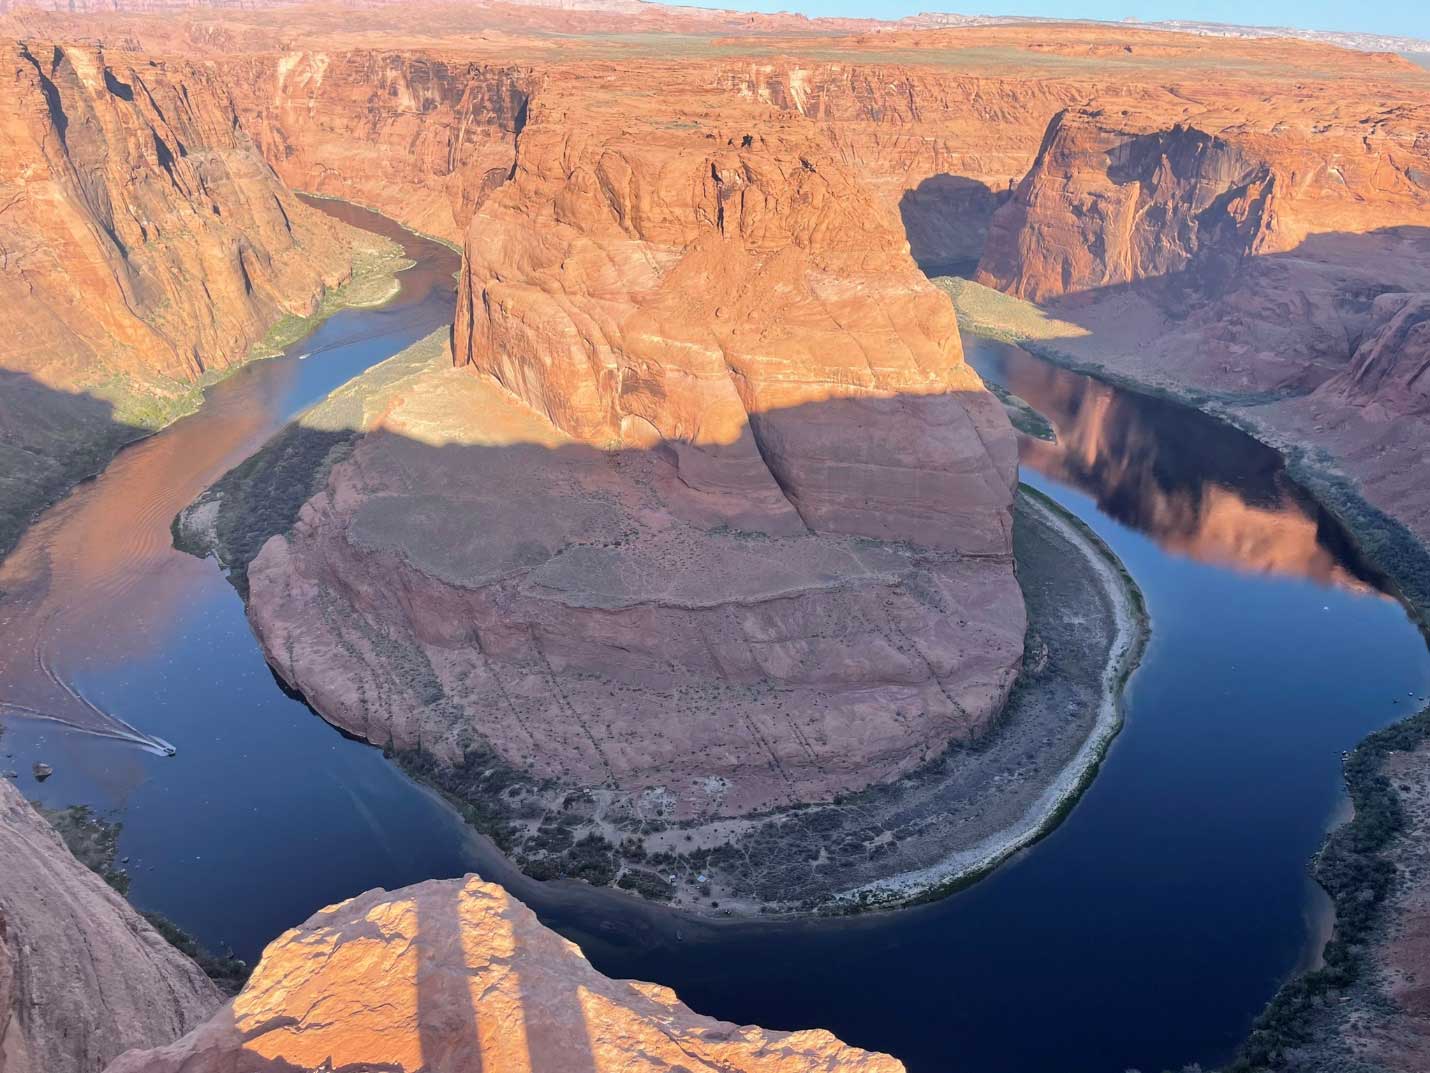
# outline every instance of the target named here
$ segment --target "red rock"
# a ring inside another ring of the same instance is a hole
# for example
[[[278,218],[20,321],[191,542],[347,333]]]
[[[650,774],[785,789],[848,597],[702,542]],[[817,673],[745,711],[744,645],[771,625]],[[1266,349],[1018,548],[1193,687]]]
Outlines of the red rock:
[[[429,881],[389,893],[379,889],[323,910],[270,943],[244,991],[209,1021],[171,1046],[126,1054],[108,1067],[108,1073],[282,1073],[297,1069],[380,1069],[394,1073],[466,1073],[478,1069],[515,1073],[624,1073],[633,1069],[661,1073],[902,1073],[903,1065],[891,1057],[846,1046],[825,1030],[779,1032],[722,1022],[693,1013],[670,989],[642,982],[609,980],[596,971],[574,945],[541,925],[532,912],[497,886],[469,875],[465,880]]]
[[[469,229],[454,339],[457,359],[491,375],[569,434],[592,445],[670,443],[681,480],[746,517],[753,503],[767,514],[756,528],[783,535],[802,528],[901,539],[978,554],[1007,554],[1016,453],[1004,415],[963,360],[952,309],[911,264],[898,219],[854,179],[808,122],[691,89],[687,98],[668,88],[656,117],[606,105],[634,93],[608,77],[548,83],[531,101],[513,179],[488,199]]]
[[[193,962],[176,950],[115,891],[74,857],[48,823],[34,811],[8,779],[0,779],[0,1069],[7,1073],[96,1073],[125,1049],[165,1045],[203,1022],[221,1003],[219,992]]]

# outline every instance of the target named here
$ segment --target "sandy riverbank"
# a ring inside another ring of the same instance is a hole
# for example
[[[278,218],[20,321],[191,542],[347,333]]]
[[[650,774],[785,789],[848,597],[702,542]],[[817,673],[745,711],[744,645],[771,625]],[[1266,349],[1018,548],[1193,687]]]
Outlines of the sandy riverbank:
[[[1069,763],[1058,772],[1014,825],[969,847],[953,851],[937,864],[838,893],[836,902],[868,907],[904,904],[947,893],[983,875],[1054,828],[1090,784],[1102,760],[1123,723],[1123,692],[1145,649],[1151,626],[1140,591],[1110,548],[1074,516],[1042,494],[1024,485],[1020,491],[1028,508],[1064,536],[1069,547],[1081,554],[1102,582],[1111,600],[1116,633],[1102,674],[1102,689],[1092,730]]]

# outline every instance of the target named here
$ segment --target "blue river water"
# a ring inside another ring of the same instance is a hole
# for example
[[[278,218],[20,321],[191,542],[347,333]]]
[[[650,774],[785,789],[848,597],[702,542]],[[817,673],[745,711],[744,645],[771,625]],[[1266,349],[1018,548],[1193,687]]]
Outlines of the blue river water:
[[[1152,642],[1127,694],[1127,722],[1091,788],[1057,830],[970,889],[927,907],[829,922],[729,924],[687,919],[612,893],[521,879],[442,803],[408,780],[376,750],[341,735],[278,687],[249,631],[239,599],[214,566],[168,548],[168,519],[206,485],[325,392],[450,320],[456,254],[352,207],[329,206],[347,219],[400,239],[417,262],[391,306],[338,314],[282,358],[249,366],[211,391],[203,411],[136,445],[44,517],[0,570],[46,583],[0,590],[0,623],[43,613],[56,624],[41,640],[46,662],[100,707],[178,747],[170,758],[40,721],[10,719],[0,743],[0,769],[15,768],[25,794],[55,806],[86,802],[120,820],[133,901],[170,917],[210,946],[253,960],[266,942],[322,906],[371,888],[478,871],[509,886],[609,974],[669,984],[697,1011],[774,1028],[826,1027],[848,1042],[897,1055],[916,1073],[1119,1073],[1225,1060],[1280,982],[1308,960],[1325,921],[1305,867],[1341,801],[1340,756],[1368,732],[1408,712],[1430,686],[1430,659],[1416,626],[1356,559],[1344,534],[1285,475],[1276,456],[1242,434],[1192,412],[1068,374],[1004,344],[968,340],[970,361],[1052,420],[1058,441],[1024,440],[1023,477],[1082,518],[1119,554],[1144,591],[1153,624]],[[23,695],[29,683],[0,678],[0,700]],[[29,775],[36,758],[56,768],[43,784]]]

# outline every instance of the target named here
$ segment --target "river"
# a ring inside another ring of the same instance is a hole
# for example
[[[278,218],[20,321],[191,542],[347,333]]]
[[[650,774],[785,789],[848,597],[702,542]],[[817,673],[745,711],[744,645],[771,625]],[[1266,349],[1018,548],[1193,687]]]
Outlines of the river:
[[[1090,790],[1058,829],[973,887],[931,906],[837,921],[726,925],[684,919],[613,893],[523,880],[433,797],[406,779],[374,749],[340,735],[279,689],[249,632],[238,597],[214,567],[169,548],[169,519],[200,490],[326,391],[450,320],[456,254],[358,209],[325,202],[330,211],[401,240],[417,264],[389,307],[340,313],[283,357],[249,366],[210,391],[203,410],[123,452],[107,470],[43,516],[0,570],[0,624],[42,657],[11,660],[0,677],[0,700],[43,700],[37,662],[98,706],[178,748],[172,758],[42,721],[8,719],[0,767],[18,769],[23,792],[54,806],[86,802],[119,818],[135,903],[167,914],[209,945],[253,960],[264,943],[320,906],[364,890],[476,870],[507,885],[583,948],[604,973],[667,983],[699,1012],[774,1027],[827,1027],[848,1042],[896,1054],[916,1073],[1119,1073],[1225,1060],[1282,979],[1306,960],[1324,922],[1305,868],[1341,798],[1340,755],[1368,732],[1408,712],[1430,685],[1430,660],[1415,625],[1355,556],[1343,531],[1287,478],[1276,455],[1238,432],[1189,410],[1103,385],[1001,344],[968,339],[970,361],[1052,420],[1059,442],[1023,441],[1024,478],[1079,515],[1116,550],[1144,590],[1153,624],[1152,643],[1127,695],[1127,723]],[[37,758],[57,769],[42,785],[28,771]]]

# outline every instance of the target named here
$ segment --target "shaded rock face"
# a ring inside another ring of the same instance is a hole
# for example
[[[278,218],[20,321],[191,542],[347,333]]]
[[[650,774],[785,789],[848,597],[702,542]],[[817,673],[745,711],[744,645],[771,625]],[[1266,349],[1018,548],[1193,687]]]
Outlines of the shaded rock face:
[[[443,58],[439,55],[371,50],[339,51],[300,50],[227,64],[222,76],[234,95],[236,108],[263,155],[291,187],[368,205],[419,231],[457,242],[480,203],[511,174],[516,138],[524,124],[530,69]]]
[[[1275,179],[1271,166],[1235,145],[1189,126],[1132,135],[1104,122],[1099,111],[1060,112],[1051,123],[1035,163],[1007,206],[998,211],[976,277],[981,283],[1036,302],[1074,292],[1170,276],[1169,286],[1201,293],[1220,291],[1245,258],[1269,246],[1275,218]]]
[[[0,779],[0,1073],[97,1073],[123,1050],[167,1044],[198,1025],[221,1004],[218,990],[194,963],[173,948],[109,886],[73,857],[49,824],[31,808],[9,779]]]
[[[0,355],[0,549],[6,548],[32,512],[99,466],[118,445],[182,412],[196,380],[241,361],[250,345],[284,312],[309,313],[324,287],[349,271],[348,232],[297,200],[273,174],[237,123],[230,97],[208,67],[158,61],[99,49],[31,42],[0,45],[11,86],[0,98],[0,301],[6,312],[6,340]]]
[[[109,1073],[285,1073],[313,1069],[381,1069],[390,1073],[469,1073],[473,1070],[499,1070],[503,1073],[622,1073],[632,1069],[697,1073],[901,1073],[903,1064],[885,1055],[849,1048],[825,1030],[779,1032],[721,1022],[693,1013],[667,988],[641,982],[608,980],[591,967],[577,947],[541,925],[531,911],[500,888],[469,875],[465,880],[429,881],[391,893],[378,889],[324,910],[270,944],[244,991],[204,1025],[171,1046],[127,1054],[109,1067]]]
[[[862,187],[805,122],[776,122],[724,100],[718,124],[702,120],[709,98],[666,102],[660,122],[629,116],[613,125],[600,105],[581,108],[579,84],[534,97],[512,180],[485,203],[469,230],[454,336],[455,360],[486,372],[568,434],[596,446],[668,444],[682,483],[705,494],[712,516],[776,536],[812,529],[916,542],[975,554],[1007,555],[1016,452],[1005,416],[963,359],[953,309],[910,263],[897,218]]]
[[[1355,350],[1349,368],[1325,385],[1320,395],[1357,407],[1372,421],[1384,421],[1400,417],[1430,417],[1430,384],[1424,375],[1430,364],[1430,293],[1389,293],[1375,297],[1372,308],[1372,322],[1363,340]]]
[[[951,742],[978,735],[1001,708],[1020,662],[1025,615],[1009,555],[978,556],[807,528],[775,489],[778,512],[685,482],[680,444],[602,452],[563,432],[486,375],[419,352],[399,379],[392,364],[357,381],[331,404],[333,415],[360,398],[367,431],[286,534],[269,540],[248,567],[249,616],[275,669],[331,721],[372,741],[460,767],[473,756],[499,760],[535,796],[499,798],[519,843],[544,815],[544,797],[586,792],[602,824],[638,835],[655,819],[732,816],[822,799],[906,772]],[[858,426],[860,406],[838,401],[807,405],[813,426]],[[220,509],[257,513],[262,506],[224,502]],[[771,534],[770,515],[793,524]]]

